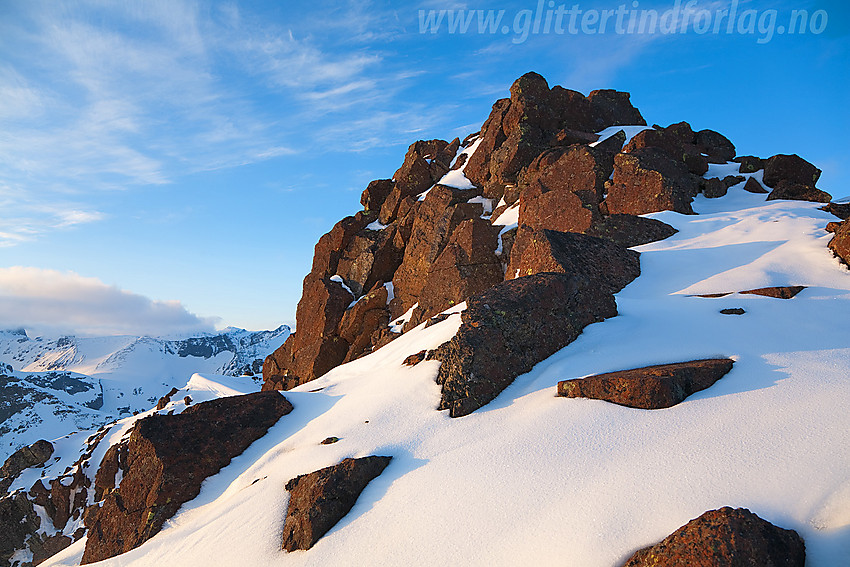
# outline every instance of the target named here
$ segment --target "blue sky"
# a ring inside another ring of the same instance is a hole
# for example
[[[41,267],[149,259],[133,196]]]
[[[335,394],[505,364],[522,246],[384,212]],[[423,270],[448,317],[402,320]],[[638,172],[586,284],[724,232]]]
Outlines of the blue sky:
[[[234,325],[254,330],[291,323],[316,240],[339,219],[359,209],[359,195],[370,179],[390,177],[415,139],[463,137],[481,126],[495,99],[506,96],[511,81],[531,69],[557,84],[586,93],[600,87],[632,92],[632,100],[650,123],[689,121],[696,129],[712,128],[731,138],[741,154],[798,153],[824,170],[819,186],[838,198],[850,194],[850,166],[847,159],[850,36],[847,7],[842,1],[735,2],[738,15],[752,9],[766,31],[766,10],[777,11],[769,34],[755,25],[753,33],[618,33],[610,28],[533,34],[523,11],[538,9],[538,2],[201,2],[201,1],[85,2],[0,0],[0,327],[20,324],[90,332],[151,332],[160,323],[164,333]],[[420,33],[419,10],[503,9],[508,33],[479,33],[474,24],[466,33]],[[828,19],[813,21],[803,35],[776,32],[793,10],[824,11]],[[654,9],[660,14],[678,5],[670,1],[627,2],[623,10]],[[732,1],[705,1],[691,4],[692,19],[699,10],[730,10]],[[577,2],[582,11],[617,9],[621,1]],[[123,297],[133,308],[117,308]]]

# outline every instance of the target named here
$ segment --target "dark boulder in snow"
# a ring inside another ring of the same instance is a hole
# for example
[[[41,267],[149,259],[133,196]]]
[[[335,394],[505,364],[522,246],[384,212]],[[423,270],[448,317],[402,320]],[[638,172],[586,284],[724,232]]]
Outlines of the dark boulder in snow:
[[[671,226],[661,221],[629,214],[615,214],[606,217],[599,223],[589,229],[586,234],[609,240],[627,248],[665,239],[675,234],[677,230]]]
[[[763,169],[763,160],[761,158],[754,156],[738,156],[731,160],[740,164],[739,169],[739,173],[753,173],[759,170]]]
[[[31,445],[22,447],[7,458],[0,470],[0,492],[6,492],[13,481],[23,470],[32,467],[36,467],[44,465],[53,453],[53,446],[49,441],[43,440],[39,440]]]
[[[182,504],[197,496],[204,479],[218,472],[293,408],[279,392],[258,392],[245,395],[222,398],[194,405],[175,415],[153,415],[140,420],[135,424],[126,442],[126,468],[118,488],[107,493],[101,507],[93,506],[86,511],[85,519],[88,535],[82,565],[113,557],[139,546],[158,532],[165,521],[172,517]]]
[[[831,201],[832,197],[829,193],[825,192],[810,185],[806,185],[792,181],[784,180],[777,181],[773,189],[768,196],[766,200],[794,200],[827,203]]]
[[[694,214],[691,203],[698,190],[698,183],[681,161],[674,160],[663,151],[654,147],[646,147],[637,149],[630,153],[620,153],[615,156],[613,177],[605,203],[610,214],[641,214],[669,210],[685,214]]]
[[[286,484],[286,489],[291,493],[283,530],[282,549],[289,551],[309,549],[349,512],[368,483],[381,474],[391,461],[390,456],[370,456],[361,458],[347,458],[338,464],[296,477]]]
[[[725,507],[717,510],[708,511],[679,529],[658,544],[638,550],[622,567],[645,567],[662,565],[666,567],[715,567],[719,566],[738,567],[763,566],[780,567],[803,567],[805,563],[805,543],[795,531],[780,528],[764,520],[746,509]]]
[[[844,221],[835,226],[834,235],[828,245],[829,249],[833,251],[834,254],[843,260],[846,264],[850,265],[850,222]]]
[[[589,284],[610,293],[616,293],[640,275],[639,253],[625,248],[609,240],[583,234],[550,230],[535,230],[522,225],[518,230],[506,276],[509,279],[545,272],[563,273],[582,278]]]
[[[578,277],[554,273],[542,273],[503,282],[468,300],[468,307],[461,315],[462,324],[455,336],[436,350],[434,358],[442,362],[436,380],[443,387],[439,409],[448,409],[452,418],[467,415],[491,401],[518,376],[531,370],[535,365],[576,339],[586,326],[617,314],[616,305],[612,295]]]
[[[668,408],[680,403],[693,393],[706,389],[731,370],[734,362],[730,359],[705,359],[671,364],[659,365],[601,374],[579,379],[566,380],[559,382],[557,391],[559,396],[571,398],[580,397],[598,399],[633,408],[652,409]]]
[[[746,182],[744,186],[744,190],[756,194],[764,194],[769,192],[754,178],[750,177]]]
[[[807,287],[805,286],[774,286],[741,291],[738,293],[757,295],[783,299],[790,299],[797,295],[801,291]]]
[[[745,177],[741,176],[727,176],[721,179],[716,177],[705,179],[700,179],[699,183],[701,191],[706,198],[717,198],[725,196],[729,188],[745,181]]]
[[[780,181],[787,181],[798,184],[811,187],[815,186],[821,174],[821,170],[796,154],[779,154],[769,158],[764,161],[764,173],[763,178],[764,182],[768,187],[775,188]]]
[[[704,174],[708,169],[708,160],[694,142],[695,134],[687,122],[681,122],[664,128],[656,127],[644,130],[636,134],[623,149],[623,153],[632,153],[641,148],[652,147],[662,150],[671,159],[682,162],[691,173],[698,175]]]
[[[708,156],[708,161],[712,163],[725,163],[734,159],[736,154],[736,150],[734,144],[724,136],[716,131],[706,129],[696,132],[694,139],[695,144],[701,153]]]
[[[11,564],[10,560],[17,550],[23,548],[27,538],[35,534],[42,522],[33,509],[33,505],[21,491],[17,493],[0,498],[0,565],[6,566]]]

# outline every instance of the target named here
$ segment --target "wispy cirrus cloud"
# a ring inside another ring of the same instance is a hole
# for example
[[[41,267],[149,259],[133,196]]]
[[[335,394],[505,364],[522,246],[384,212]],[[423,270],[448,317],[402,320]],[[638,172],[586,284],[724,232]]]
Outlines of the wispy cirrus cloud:
[[[182,304],[176,301],[158,301],[106,284],[95,278],[83,277],[76,273],[17,266],[8,268],[0,268],[0,329],[23,327],[36,332],[59,332],[89,335],[135,335],[181,333],[214,330],[215,319],[202,318],[189,312]]]

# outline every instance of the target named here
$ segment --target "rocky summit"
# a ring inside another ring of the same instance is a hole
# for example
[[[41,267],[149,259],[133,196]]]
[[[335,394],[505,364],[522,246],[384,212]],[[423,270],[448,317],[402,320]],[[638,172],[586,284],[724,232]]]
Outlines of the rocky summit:
[[[68,337],[47,345],[17,332],[0,337],[19,369],[2,364],[4,421],[50,395],[75,408],[80,431],[17,444],[0,469],[0,567],[103,565],[569,565],[597,567],[664,565],[828,567],[847,557],[848,525],[848,324],[842,314],[850,291],[850,207],[819,188],[820,169],[796,154],[741,156],[726,135],[682,122],[649,126],[627,92],[596,90],[585,96],[529,73],[516,80],[478,131],[463,139],[414,141],[396,171],[367,184],[356,213],[337,222],[317,243],[297,308],[297,333],[282,328],[263,337],[241,332],[169,342],[135,338],[98,365],[136,359],[141,349],[220,369],[219,375],[194,374],[185,387],[151,374],[136,386],[145,406],[124,409],[126,395],[79,372],[86,361],[85,340]],[[102,424],[80,418],[81,407],[96,412],[105,404],[123,419]],[[262,392],[251,376],[262,368]]]

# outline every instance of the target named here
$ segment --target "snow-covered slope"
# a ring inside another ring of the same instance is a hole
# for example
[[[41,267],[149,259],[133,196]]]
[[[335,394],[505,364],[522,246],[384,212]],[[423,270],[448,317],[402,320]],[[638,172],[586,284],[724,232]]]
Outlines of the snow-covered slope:
[[[83,338],[79,337],[29,338],[23,330],[0,332],[0,432],[0,462],[21,446],[42,438],[50,440],[74,430],[91,429],[130,414],[147,410],[173,387],[181,388],[193,373],[200,372],[235,376],[259,373],[263,358],[280,346],[289,334],[289,327],[283,326],[273,331],[252,332],[239,329],[227,329],[219,333],[179,339],[125,336]]]
[[[824,225],[835,218],[811,202],[767,201],[736,186],[722,199],[695,198],[696,217],[669,212],[650,214],[680,230],[673,237],[640,247],[642,275],[616,296],[619,316],[588,326],[578,339],[519,378],[493,402],[465,417],[454,420],[438,410],[437,362],[427,361],[411,368],[401,365],[407,355],[446,342],[459,327],[458,314],[425,329],[422,325],[370,355],[340,367],[285,394],[296,408],[231,464],[204,483],[200,496],[182,508],[150,542],[100,565],[179,566],[240,565],[264,566],[349,565],[557,565],[609,567],[623,562],[635,549],[652,544],[707,510],[723,506],[746,507],[774,524],[798,531],[806,541],[808,566],[843,566],[850,555],[850,387],[850,271],[829,253]],[[280,550],[289,479],[350,457],[372,454],[394,456],[386,472],[369,484],[350,513],[309,551],[288,553]],[[660,410],[633,409],[594,400],[557,398],[556,382],[602,372],[716,356],[735,358],[735,368],[717,383],[676,406]],[[735,294],[713,299],[694,295],[783,285],[808,286],[792,300]],[[79,541],[43,565],[78,565],[86,541]],[[744,308],[744,315],[724,315],[721,308]],[[336,444],[320,445],[329,435],[341,439]]]

